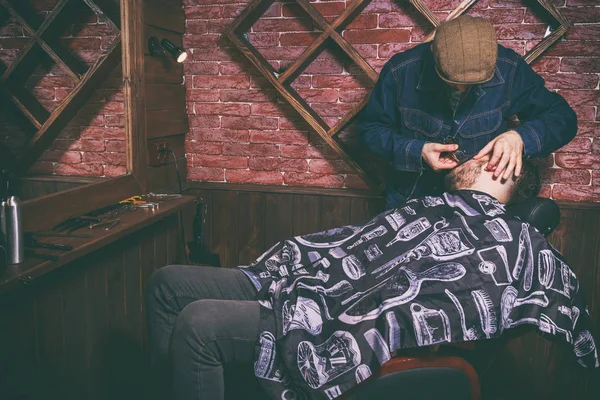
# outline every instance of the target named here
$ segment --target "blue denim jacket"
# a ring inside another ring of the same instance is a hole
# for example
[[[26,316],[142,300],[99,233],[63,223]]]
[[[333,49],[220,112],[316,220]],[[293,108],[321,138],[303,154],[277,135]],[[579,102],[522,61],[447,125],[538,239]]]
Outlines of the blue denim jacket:
[[[515,52],[499,45],[496,72],[491,80],[471,87],[454,112],[446,94],[446,83],[437,75],[429,43],[424,43],[404,52],[394,55],[384,67],[365,107],[361,112],[359,122],[362,140],[371,151],[391,165],[386,178],[388,208],[399,206],[411,197],[434,194],[442,190],[442,174],[434,173],[422,159],[421,153],[424,144],[428,142],[444,143],[445,139],[452,138],[468,156],[473,156],[495,137],[509,130],[507,124],[510,117],[516,114],[522,125],[512,129],[518,132],[524,140],[524,157],[544,157],[569,142],[576,134],[577,122],[575,113],[561,96],[546,89],[542,78]]]

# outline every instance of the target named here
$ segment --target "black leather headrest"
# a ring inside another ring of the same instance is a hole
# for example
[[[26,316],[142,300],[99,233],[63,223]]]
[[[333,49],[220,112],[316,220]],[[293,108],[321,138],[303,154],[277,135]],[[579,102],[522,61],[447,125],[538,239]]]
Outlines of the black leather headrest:
[[[561,216],[559,207],[553,200],[545,198],[534,197],[519,203],[507,206],[508,212],[518,217],[523,221],[528,223],[536,228],[545,236],[550,235],[559,224]]]

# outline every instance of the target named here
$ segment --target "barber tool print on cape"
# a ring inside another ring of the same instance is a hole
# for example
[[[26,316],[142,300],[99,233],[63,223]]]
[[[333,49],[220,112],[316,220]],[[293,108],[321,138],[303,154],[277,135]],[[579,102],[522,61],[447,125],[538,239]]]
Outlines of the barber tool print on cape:
[[[390,359],[394,351],[453,342],[494,339],[510,329],[523,325],[533,326],[541,333],[569,344],[574,358],[583,366],[596,367],[599,361],[590,320],[575,271],[533,226],[504,213],[504,206],[482,192],[460,191],[439,197],[416,199],[403,207],[386,211],[360,226],[348,226],[280,241],[248,267],[242,269],[259,289],[261,319],[257,344],[255,373],[267,393],[274,399],[327,400],[338,397],[377,372],[378,368]]]

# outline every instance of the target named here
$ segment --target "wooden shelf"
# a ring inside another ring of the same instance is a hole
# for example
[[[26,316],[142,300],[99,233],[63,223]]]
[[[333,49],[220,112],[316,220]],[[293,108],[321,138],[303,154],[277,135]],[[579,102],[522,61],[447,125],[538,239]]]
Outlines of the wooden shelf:
[[[97,4],[101,1],[83,0],[59,0],[51,12],[44,19],[37,15],[23,0],[0,0],[0,7],[7,11],[23,28],[30,38],[15,61],[0,74],[0,88],[37,130],[15,163],[11,165],[13,172],[24,173],[37,159],[73,117],[97,87],[112,71],[121,60],[120,25],[119,13],[109,4],[106,11]],[[67,47],[60,44],[60,37],[74,16],[90,10],[99,18],[108,24],[116,38],[106,51],[102,52],[96,61],[89,67],[76,59]],[[25,87],[25,83],[44,58],[48,58],[69,76],[75,83],[74,90],[50,113]]]

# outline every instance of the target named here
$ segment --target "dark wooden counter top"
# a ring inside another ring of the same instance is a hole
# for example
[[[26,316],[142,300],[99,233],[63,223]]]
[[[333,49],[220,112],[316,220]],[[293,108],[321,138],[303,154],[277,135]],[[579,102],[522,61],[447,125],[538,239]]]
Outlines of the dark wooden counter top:
[[[0,294],[14,290],[23,285],[30,285],[38,278],[54,270],[137,231],[151,224],[193,205],[194,196],[184,196],[179,199],[161,202],[157,210],[140,209],[119,215],[120,223],[108,231],[102,228],[90,229],[86,227],[72,233],[91,233],[93,238],[49,237],[38,237],[39,243],[57,243],[73,246],[73,250],[67,252],[40,248],[34,248],[37,253],[57,255],[59,259],[55,261],[49,261],[26,256],[23,263],[16,265],[10,265],[0,270]]]

